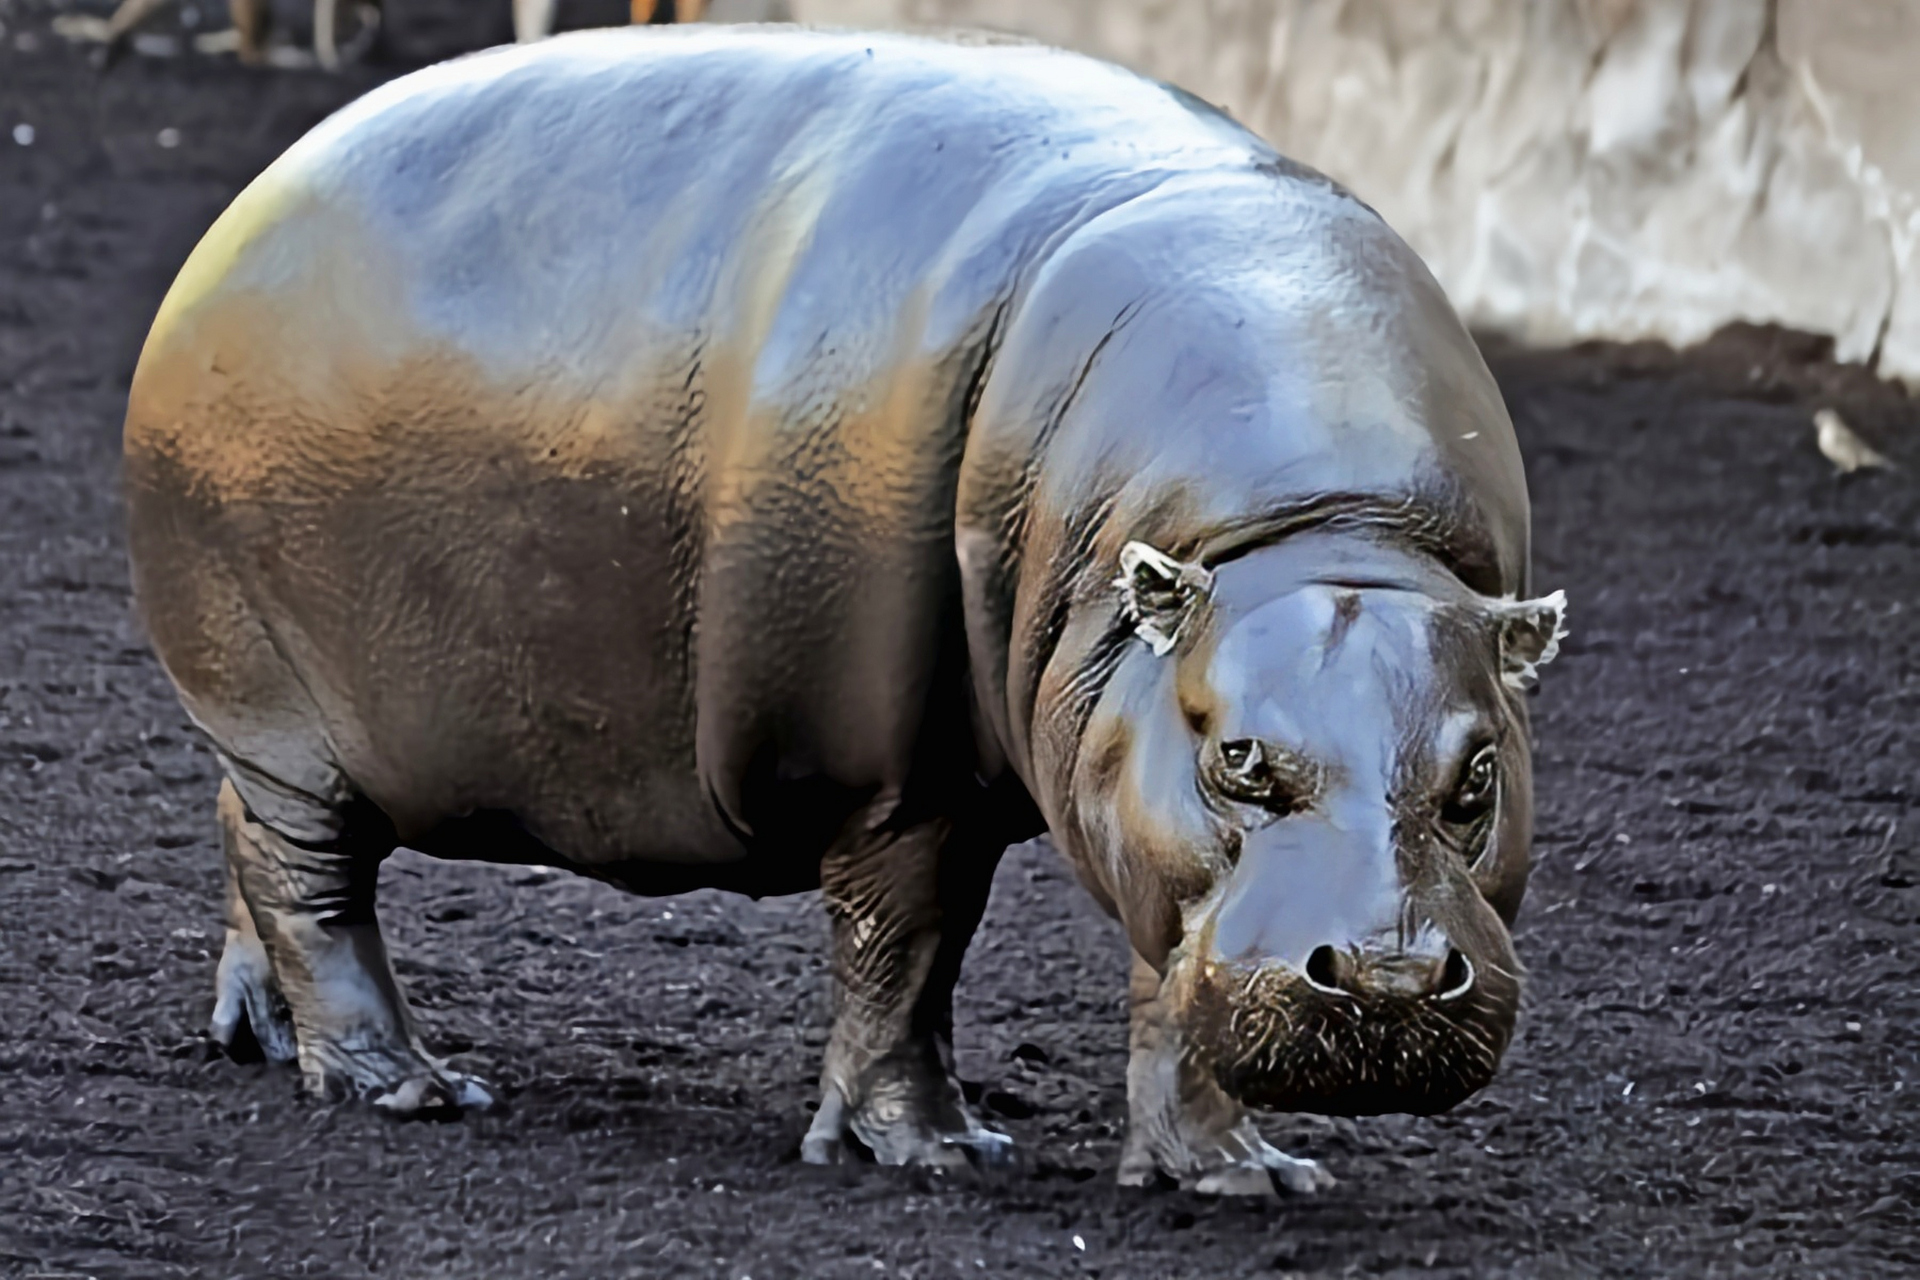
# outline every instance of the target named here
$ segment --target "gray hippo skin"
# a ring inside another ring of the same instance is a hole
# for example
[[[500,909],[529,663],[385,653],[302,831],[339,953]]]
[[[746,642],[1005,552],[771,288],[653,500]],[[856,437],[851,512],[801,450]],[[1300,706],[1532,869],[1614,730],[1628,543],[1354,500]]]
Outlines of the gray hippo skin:
[[[445,64],[383,87],[314,130],[238,198],[193,254],[159,313],[135,377],[125,439],[135,585],[159,654],[226,771],[219,807],[232,888],[213,1033],[298,1062],[310,1089],[410,1112],[485,1102],[486,1092],[423,1049],[389,964],[373,908],[378,863],[393,849],[562,867],[650,895],[714,886],[760,896],[821,887],[832,925],[836,1014],[805,1158],[829,1162],[860,1145],[884,1163],[1000,1162],[1008,1141],[971,1117],[950,1074],[951,991],[1005,845],[1047,831],[1134,947],[1130,1130],[1120,1176],[1232,1193],[1314,1188],[1326,1174],[1263,1143],[1245,1106],[1343,1113],[1443,1110],[1487,1083],[1511,1034],[1520,980],[1508,933],[1526,878],[1532,801],[1523,688],[1557,643],[1560,599],[1527,600],[1528,510],[1521,463],[1496,385],[1429,273],[1373,212],[1193,98],[1082,56],[992,41],[754,29],[589,33]]]

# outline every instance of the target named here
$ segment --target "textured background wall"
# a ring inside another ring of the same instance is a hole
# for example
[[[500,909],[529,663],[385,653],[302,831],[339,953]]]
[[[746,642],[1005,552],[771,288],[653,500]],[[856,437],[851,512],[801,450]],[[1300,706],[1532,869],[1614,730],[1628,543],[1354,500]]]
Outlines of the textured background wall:
[[[1770,321],[1834,336],[1838,356],[1920,384],[1920,0],[823,0],[792,0],[800,20],[853,25],[970,24],[1014,31],[1122,61],[1219,103],[1288,153],[1334,175],[1371,203],[1425,256],[1471,323],[1539,343],[1594,337],[1694,342],[1729,320]]]

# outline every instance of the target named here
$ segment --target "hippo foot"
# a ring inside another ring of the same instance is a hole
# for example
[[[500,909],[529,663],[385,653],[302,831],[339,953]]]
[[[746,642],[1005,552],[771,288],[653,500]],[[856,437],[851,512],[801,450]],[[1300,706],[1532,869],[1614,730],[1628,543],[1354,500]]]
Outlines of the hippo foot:
[[[301,1057],[305,1087],[312,1095],[330,1101],[364,1099],[388,1115],[403,1118],[441,1119],[453,1117],[466,1110],[486,1110],[494,1104],[490,1088],[478,1078],[449,1070],[445,1065],[413,1048],[366,1048],[344,1050],[336,1046],[303,1047]]]
[[[1188,1048],[1177,999],[1171,999],[1158,972],[1136,953],[1131,983],[1132,1007],[1128,1077],[1129,1127],[1117,1180],[1124,1186],[1148,1186],[1164,1180],[1203,1195],[1275,1197],[1279,1191],[1307,1195],[1334,1185],[1334,1178],[1314,1161],[1291,1156],[1266,1143],[1243,1105],[1222,1090],[1210,1071]]]
[[[830,1114],[835,1109],[823,1105],[801,1144],[801,1160],[816,1165],[844,1164],[863,1152],[879,1164],[922,1167],[939,1171],[992,1170],[1010,1167],[1014,1162],[1014,1145],[1011,1137],[973,1122],[955,1131],[936,1131],[926,1126],[898,1120],[890,1122],[861,1115],[848,1119]]]
[[[1149,1186],[1166,1177],[1182,1189],[1203,1195],[1275,1197],[1277,1189],[1293,1194],[1309,1194],[1332,1187],[1336,1180],[1316,1161],[1291,1156],[1266,1143],[1249,1120],[1242,1120],[1229,1130],[1205,1137],[1164,1134],[1161,1143],[1142,1138],[1138,1129],[1130,1139],[1117,1179],[1122,1186]]]
[[[1014,1164],[1014,1144],[1010,1137],[979,1123],[964,1106],[955,1087],[942,1076],[937,1084],[914,1078],[917,1073],[892,1069],[882,1063],[869,1071],[858,1094],[863,1101],[851,1105],[837,1087],[828,1084],[820,1107],[801,1145],[801,1159],[810,1164],[839,1164],[848,1160],[858,1145],[879,1164],[923,1167],[936,1170],[1001,1169]]]
[[[426,1117],[452,1114],[467,1110],[485,1110],[492,1106],[494,1100],[487,1086],[477,1078],[440,1069],[430,1074],[411,1077],[394,1087],[372,1097],[373,1104],[389,1114],[402,1117]]]
[[[256,935],[230,928],[216,975],[216,1001],[210,1028],[211,1037],[230,1056],[239,1061],[265,1060],[277,1064],[291,1063],[297,1059],[297,1043],[290,1011],[276,984],[265,948]]]

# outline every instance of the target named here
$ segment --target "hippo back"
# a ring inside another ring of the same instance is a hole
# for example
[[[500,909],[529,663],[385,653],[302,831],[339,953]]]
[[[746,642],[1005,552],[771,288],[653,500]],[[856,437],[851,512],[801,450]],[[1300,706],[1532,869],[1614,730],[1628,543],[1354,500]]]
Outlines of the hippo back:
[[[1270,153],[1216,112],[1113,67],[1039,47],[780,30],[592,33],[456,61],[378,89],[316,129],[244,192],[196,250],[159,313],[135,379],[126,432],[133,556],[143,610],[187,702],[220,741],[216,663],[192,657],[227,614],[197,607],[207,575],[225,573],[314,702],[333,768],[416,840],[453,815],[500,810],[576,862],[732,860],[769,821],[791,833],[802,810],[828,831],[851,806],[975,784],[952,520],[968,412],[1033,268],[1078,226],[1184,173],[1250,166]]]

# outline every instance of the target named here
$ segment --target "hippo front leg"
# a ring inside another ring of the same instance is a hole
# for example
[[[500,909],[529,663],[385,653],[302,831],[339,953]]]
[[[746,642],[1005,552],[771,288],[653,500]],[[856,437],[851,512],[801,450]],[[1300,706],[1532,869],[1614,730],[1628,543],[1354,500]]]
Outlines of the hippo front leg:
[[[971,1162],[994,1167],[1011,1160],[1011,1139],[980,1124],[969,1111],[953,1076],[951,1046],[952,997],[963,953],[979,923],[1003,845],[940,820],[902,830],[857,820],[822,862],[822,888],[833,928],[834,1023],[823,1067],[821,1104],[801,1147],[809,1163],[836,1163],[844,1157],[850,1135],[881,1163],[957,1167]]]
[[[1161,975],[1137,953],[1133,959],[1130,989],[1129,1129],[1117,1180],[1124,1186],[1145,1186],[1164,1174],[1185,1189],[1212,1195],[1273,1195],[1276,1182],[1290,1192],[1308,1193],[1333,1185],[1333,1178],[1317,1162],[1288,1155],[1267,1144],[1243,1106],[1224,1092],[1190,1052],[1164,993]]]

